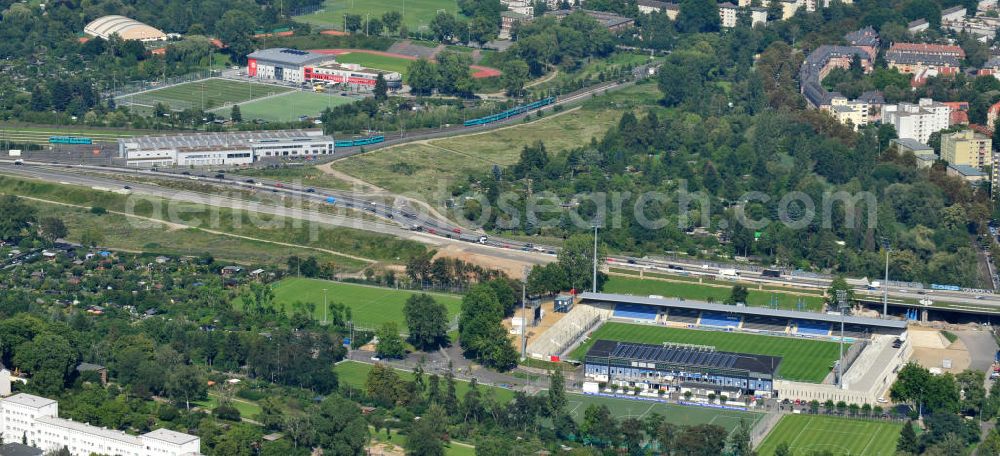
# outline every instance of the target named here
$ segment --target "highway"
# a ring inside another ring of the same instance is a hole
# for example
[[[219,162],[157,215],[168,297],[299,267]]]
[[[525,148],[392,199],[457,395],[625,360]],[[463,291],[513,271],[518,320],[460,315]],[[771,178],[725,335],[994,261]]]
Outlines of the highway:
[[[9,161],[0,161],[0,173],[9,174],[66,184],[109,189],[123,189],[127,186],[130,192],[180,201],[246,210],[381,233],[437,245],[457,244],[467,251],[488,256],[537,264],[552,262],[559,249],[553,246],[538,245],[486,235],[480,231],[468,229],[398,199],[393,201],[351,192],[300,186],[292,183],[260,178],[238,178],[206,172],[193,174],[139,169],[84,165],[57,165],[29,162],[17,165]],[[727,264],[687,258],[639,258],[612,256],[607,259],[607,267],[638,269],[664,274],[730,279],[767,285],[780,285],[803,288],[824,289],[830,285],[831,276],[782,270],[779,277],[763,276],[763,267],[747,264]],[[177,190],[150,183],[137,183],[123,177],[146,178],[151,182],[160,179],[195,182],[233,191],[268,191],[274,194],[327,205],[332,197],[333,205],[367,212],[381,221],[374,221],[306,209],[266,204],[237,197]],[[929,298],[935,307],[945,307],[949,310],[976,312],[1000,312],[1000,296],[987,292],[929,290],[913,284],[890,282],[888,296],[891,304],[912,304]],[[856,295],[872,302],[881,302],[882,289],[870,290],[865,279],[851,278],[847,282],[856,290]]]

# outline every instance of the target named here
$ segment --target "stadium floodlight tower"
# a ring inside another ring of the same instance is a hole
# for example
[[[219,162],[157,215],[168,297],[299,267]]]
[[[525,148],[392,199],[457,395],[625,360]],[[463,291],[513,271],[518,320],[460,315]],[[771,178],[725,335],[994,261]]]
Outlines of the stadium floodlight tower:
[[[847,307],[846,290],[837,290],[836,293],[839,311],[840,311],[840,333],[839,354],[838,369],[837,384],[839,388],[843,389],[843,363],[844,359],[843,355],[844,349],[844,323]]]
[[[885,264],[885,274],[883,286],[883,310],[882,319],[888,319],[887,295],[888,291],[889,267],[889,254],[891,249],[891,245],[887,237],[883,237],[882,242],[886,257]]]
[[[599,224],[595,223],[594,228],[594,239],[593,262],[592,292],[597,294],[597,282],[598,260],[598,225]]]

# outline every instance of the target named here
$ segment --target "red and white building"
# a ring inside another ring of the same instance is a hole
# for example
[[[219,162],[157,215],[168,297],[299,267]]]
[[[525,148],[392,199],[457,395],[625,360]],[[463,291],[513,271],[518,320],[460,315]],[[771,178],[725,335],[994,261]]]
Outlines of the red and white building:
[[[248,55],[247,70],[248,76],[261,79],[268,79],[295,83],[314,82],[340,83],[363,88],[374,88],[378,75],[382,74],[387,83],[389,89],[399,89],[402,85],[401,74],[394,72],[386,72],[364,68],[359,65],[338,63],[335,56],[313,52],[282,48],[274,48],[256,51]]]

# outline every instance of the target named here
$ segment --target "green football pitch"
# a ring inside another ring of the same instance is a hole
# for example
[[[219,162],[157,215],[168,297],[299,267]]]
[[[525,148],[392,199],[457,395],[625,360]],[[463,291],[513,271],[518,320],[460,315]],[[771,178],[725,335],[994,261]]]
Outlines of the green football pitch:
[[[286,87],[282,87],[266,84],[212,78],[203,80],[184,83],[131,95],[127,95],[116,98],[117,104],[147,110],[151,110],[158,103],[163,103],[173,110],[181,110],[193,108],[207,110],[287,92],[293,89]]]
[[[313,13],[297,16],[293,19],[303,22],[343,30],[345,14],[356,14],[362,17],[362,33],[364,25],[365,16],[381,18],[383,14],[389,11],[399,11],[403,17],[403,24],[412,32],[420,31],[420,26],[429,27],[431,21],[436,15],[439,10],[454,15],[458,14],[457,0],[326,0],[321,9]]]
[[[759,456],[772,456],[780,443],[787,443],[792,453],[806,455],[821,451],[831,451],[834,455],[867,456],[890,456],[896,454],[896,445],[902,426],[898,423],[859,420],[817,415],[786,415],[767,436],[758,449]]]
[[[838,344],[831,342],[790,338],[786,337],[711,331],[609,322],[594,331],[587,340],[571,354],[571,358],[581,360],[596,340],[601,339],[654,344],[661,344],[665,342],[713,346],[720,351],[777,356],[783,357],[777,373],[783,379],[820,383],[830,371],[839,354]]]
[[[731,294],[731,285],[724,287],[715,287],[698,283],[694,281],[687,283],[676,281],[669,281],[642,279],[635,277],[610,276],[604,287],[604,292],[644,296],[654,295],[720,303],[725,301]],[[803,294],[794,294],[777,291],[757,290],[750,287],[747,305],[757,307],[771,307],[773,299],[780,309],[795,310],[820,311],[823,305],[823,300],[822,296]],[[676,280],[683,280],[683,277],[670,278]]]
[[[654,412],[663,416],[665,421],[675,424],[686,426],[702,424],[713,424],[721,426],[731,432],[738,426],[741,420],[753,424],[764,415],[760,413],[734,410],[722,410],[705,407],[681,405],[650,401],[646,401],[577,394],[567,394],[567,407],[572,417],[578,421],[582,421],[586,409],[592,405],[604,405],[608,407],[612,415],[620,419],[631,417],[642,419]]]
[[[298,91],[240,104],[240,113],[244,120],[259,119],[274,122],[285,122],[298,120],[300,116],[316,117],[327,107],[332,108],[341,105],[351,103],[354,99],[330,93],[317,93],[309,91]],[[216,108],[216,114],[229,118],[231,112],[231,107]]]
[[[295,302],[310,303],[315,305],[314,316],[319,319],[323,318],[324,288],[329,303],[339,303],[351,308],[354,321],[357,325],[365,327],[374,327],[386,322],[397,322],[401,329],[405,329],[405,320],[403,314],[404,303],[410,296],[418,292],[305,278],[288,278],[280,281],[273,285],[276,303],[283,305],[286,311],[291,311]],[[462,298],[455,295],[428,293],[438,302],[445,305],[450,319],[459,313]]]

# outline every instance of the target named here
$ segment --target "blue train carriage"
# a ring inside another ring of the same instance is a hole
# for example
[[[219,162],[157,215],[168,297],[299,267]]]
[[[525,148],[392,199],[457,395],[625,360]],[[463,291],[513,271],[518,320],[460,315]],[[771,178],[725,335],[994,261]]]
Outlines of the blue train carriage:
[[[384,142],[384,135],[371,136],[371,137],[355,139],[351,140],[335,140],[335,147],[351,147],[369,145]]]
[[[475,119],[468,120],[463,123],[464,127],[482,125],[502,120],[552,104],[556,101],[556,97],[547,97],[540,100],[527,104],[508,109],[500,113]]]
[[[65,136],[50,136],[49,143],[54,144],[79,144],[88,145],[93,143],[92,138],[87,137]]]

